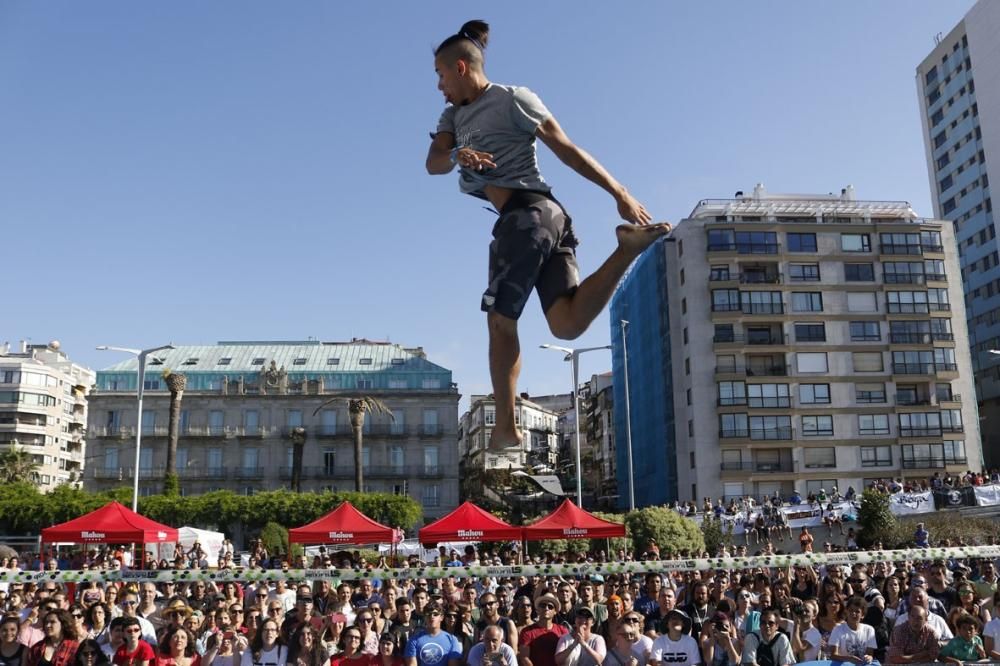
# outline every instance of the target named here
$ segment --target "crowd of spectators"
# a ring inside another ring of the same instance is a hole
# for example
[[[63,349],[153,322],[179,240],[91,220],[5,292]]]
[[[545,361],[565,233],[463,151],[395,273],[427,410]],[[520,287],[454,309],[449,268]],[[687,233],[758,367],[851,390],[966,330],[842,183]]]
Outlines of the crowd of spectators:
[[[659,666],[777,666],[821,659],[860,664],[1000,660],[1000,620],[992,617],[999,600],[996,562],[988,559],[808,566],[571,577],[460,578],[350,581],[332,585],[327,580],[263,583],[168,582],[63,584],[52,581],[0,585],[0,666],[286,666]],[[514,563],[514,553],[480,553],[470,546],[465,553],[442,552],[437,564]],[[321,555],[319,565],[357,564],[349,551]],[[112,570],[123,566],[115,550],[85,565]],[[197,564],[197,547],[184,554],[184,568]],[[656,558],[655,543],[639,555]],[[15,569],[17,561],[0,564]]]

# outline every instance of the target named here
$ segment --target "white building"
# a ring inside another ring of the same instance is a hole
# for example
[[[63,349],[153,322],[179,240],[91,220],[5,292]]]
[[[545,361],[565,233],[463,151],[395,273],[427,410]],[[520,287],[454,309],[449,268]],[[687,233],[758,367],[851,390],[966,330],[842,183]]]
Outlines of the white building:
[[[860,489],[870,479],[889,477],[928,477],[936,471],[981,470],[982,455],[958,257],[951,223],[919,218],[905,202],[856,200],[850,186],[840,196],[768,194],[760,184],[750,196],[700,201],[665,244],[670,321],[673,411],[679,500],[812,491],[833,486]]]
[[[43,490],[47,491],[62,483],[81,481],[86,450],[87,396],[95,380],[95,374],[92,370],[74,363],[62,352],[58,340],[45,345],[33,345],[21,342],[15,352],[7,342],[0,346],[0,451],[15,447],[27,451],[38,465],[37,475],[33,480]]]
[[[492,396],[472,395],[470,399],[470,409],[460,418],[459,453],[463,468],[527,470],[540,470],[547,467],[552,474],[557,461],[558,445],[557,424],[560,413],[546,408],[530,399],[525,393],[516,398],[515,423],[522,428],[523,438],[520,448],[507,449],[500,453],[489,452],[487,448],[495,421],[495,403]]]

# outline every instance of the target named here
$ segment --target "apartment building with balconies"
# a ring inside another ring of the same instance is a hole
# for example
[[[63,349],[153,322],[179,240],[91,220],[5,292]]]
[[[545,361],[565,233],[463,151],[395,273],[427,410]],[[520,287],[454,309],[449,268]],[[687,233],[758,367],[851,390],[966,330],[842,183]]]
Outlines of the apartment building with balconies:
[[[370,395],[386,403],[392,415],[372,413],[365,418],[363,460],[365,490],[410,495],[423,505],[425,520],[440,517],[458,505],[458,392],[450,371],[428,360],[422,349],[356,339],[349,342],[226,342],[205,346],[182,346],[156,353],[147,360],[139,460],[140,495],[160,492],[165,471],[170,396],[161,372],[165,369],[187,376],[187,387],[182,396],[176,466],[182,493],[190,495],[224,488],[246,494],[290,486],[293,463],[293,438],[304,433],[301,490],[354,490],[353,436],[346,399]],[[89,463],[85,477],[87,489],[99,490],[132,482],[135,466],[137,360],[130,359],[97,373],[96,390],[91,394]]]
[[[0,346],[0,451],[14,447],[27,453],[38,467],[30,480],[45,492],[63,483],[75,483],[82,480],[86,450],[86,431],[88,415],[88,396],[96,374],[88,368],[72,362],[62,350],[57,340],[46,344],[31,344],[23,342],[13,350],[7,342]]]
[[[772,195],[759,185],[751,195],[722,200],[702,200],[663,245],[672,345],[672,398],[679,500],[809,492],[834,486],[859,490],[871,479],[890,477],[927,477],[938,471],[980,470],[983,462],[957,248],[950,222],[919,218],[905,202],[855,200],[852,187],[838,195]]]

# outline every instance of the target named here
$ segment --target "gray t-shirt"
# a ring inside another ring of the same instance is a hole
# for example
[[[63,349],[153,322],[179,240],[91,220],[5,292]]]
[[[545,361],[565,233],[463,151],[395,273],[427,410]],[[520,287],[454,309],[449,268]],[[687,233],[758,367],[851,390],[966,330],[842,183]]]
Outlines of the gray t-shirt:
[[[485,199],[484,189],[487,184],[514,189],[524,189],[548,192],[550,188],[540,173],[536,156],[535,132],[551,115],[538,96],[525,87],[490,84],[486,91],[472,103],[462,106],[449,105],[438,120],[437,132],[446,132],[454,134],[457,148],[469,147],[475,150],[492,154],[496,167],[479,172],[464,168],[460,169],[460,190],[465,193]]]

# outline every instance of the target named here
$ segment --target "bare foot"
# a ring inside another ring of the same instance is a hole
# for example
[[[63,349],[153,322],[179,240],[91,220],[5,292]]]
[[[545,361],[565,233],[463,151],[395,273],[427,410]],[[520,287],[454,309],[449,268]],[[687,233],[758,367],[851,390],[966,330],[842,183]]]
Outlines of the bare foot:
[[[616,227],[616,235],[620,249],[630,257],[635,258],[658,239],[668,234],[672,228],[669,222],[642,226],[630,224],[623,224]]]
[[[521,431],[517,429],[501,431],[499,428],[494,428],[491,433],[490,440],[488,444],[488,450],[496,452],[518,447],[522,446],[523,438]]]

